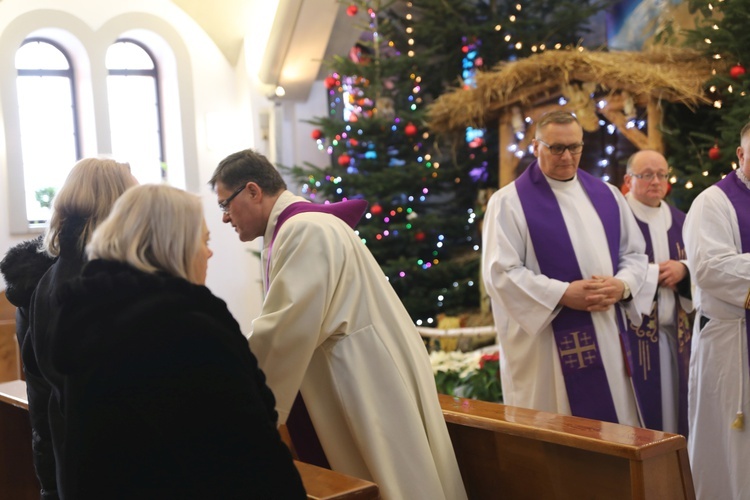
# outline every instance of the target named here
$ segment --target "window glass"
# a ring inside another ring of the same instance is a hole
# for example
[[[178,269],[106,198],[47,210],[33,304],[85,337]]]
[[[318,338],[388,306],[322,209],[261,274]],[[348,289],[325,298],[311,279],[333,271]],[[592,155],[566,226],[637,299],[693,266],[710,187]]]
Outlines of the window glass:
[[[140,183],[156,183],[166,180],[166,171],[162,167],[164,163],[160,105],[157,69],[153,58],[143,46],[131,40],[119,40],[107,50],[106,63],[108,71],[107,83],[113,155],[120,161],[126,161],[130,163],[133,174]]]
[[[24,179],[25,199],[27,219],[31,225],[42,224],[48,220],[51,206],[51,199],[63,183],[70,169],[79,158],[79,153],[73,73],[68,57],[60,48],[43,39],[31,39],[26,41],[16,53],[17,86]]]

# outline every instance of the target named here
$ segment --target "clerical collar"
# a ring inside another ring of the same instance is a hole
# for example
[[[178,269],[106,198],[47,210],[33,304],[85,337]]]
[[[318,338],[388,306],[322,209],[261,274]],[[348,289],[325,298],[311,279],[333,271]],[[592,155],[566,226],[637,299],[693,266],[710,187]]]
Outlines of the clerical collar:
[[[747,178],[744,173],[741,167],[736,170],[738,177],[748,190],[750,190],[750,179]]]

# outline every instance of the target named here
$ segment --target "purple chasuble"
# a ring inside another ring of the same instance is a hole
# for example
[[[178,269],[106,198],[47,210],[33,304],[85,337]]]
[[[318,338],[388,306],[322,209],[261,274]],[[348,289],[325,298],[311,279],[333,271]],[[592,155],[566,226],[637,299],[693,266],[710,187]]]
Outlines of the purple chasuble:
[[[728,197],[735,211],[738,221],[742,251],[744,253],[750,253],[750,191],[738,177],[736,171],[732,171],[716,184]],[[745,305],[746,332],[748,343],[750,347],[750,303],[750,298],[746,298]]]
[[[552,321],[553,330],[572,415],[617,423],[618,419],[600,352],[591,313],[564,307]],[[527,223],[529,234],[542,274],[554,279],[567,282],[583,279],[574,249],[560,207],[550,186],[535,160],[516,180],[515,184]],[[602,222],[606,234],[613,272],[617,272],[619,259],[620,225],[620,212],[614,195],[604,183],[582,170],[578,170],[577,178],[592,203]]]
[[[329,469],[331,468],[318,437],[300,392],[298,392],[286,422],[287,428],[299,460]],[[327,204],[316,204],[308,202],[295,202],[286,207],[281,213],[277,221],[269,247],[266,271],[266,290],[270,285],[269,280],[270,264],[273,244],[280,228],[285,221],[297,214],[311,212],[327,213],[333,215],[347,223],[352,228],[358,223],[367,208],[368,204],[365,200],[348,200],[340,202]]]
[[[627,319],[627,332],[622,337],[639,411],[643,426],[650,429],[662,430],[663,422],[660,357],[659,352],[659,338],[658,303],[654,300],[650,315],[643,315],[641,324],[638,328]],[[688,431],[687,420],[687,391],[691,338],[687,315],[680,306],[679,296],[675,291],[675,322],[678,338],[678,432],[686,436]],[[672,217],[672,223],[667,232],[669,259],[678,261],[686,258],[682,236],[682,230],[685,218],[685,214],[668,204]],[[655,263],[652,241],[648,224],[635,217],[646,243],[646,252],[650,263]]]

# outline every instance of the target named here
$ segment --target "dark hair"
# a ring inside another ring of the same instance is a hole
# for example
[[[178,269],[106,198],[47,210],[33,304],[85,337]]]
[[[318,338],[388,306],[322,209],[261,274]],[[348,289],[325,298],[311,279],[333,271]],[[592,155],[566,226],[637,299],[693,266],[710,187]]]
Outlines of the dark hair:
[[[551,123],[560,124],[577,123],[580,127],[580,123],[575,115],[567,111],[560,110],[547,113],[543,115],[537,124],[536,131],[537,139],[541,131],[544,127]]]
[[[286,189],[286,183],[276,169],[265,156],[250,149],[246,149],[230,155],[220,162],[209,181],[210,188],[215,189],[217,183],[222,183],[227,189],[235,189],[248,182],[254,182],[267,194],[274,195]]]

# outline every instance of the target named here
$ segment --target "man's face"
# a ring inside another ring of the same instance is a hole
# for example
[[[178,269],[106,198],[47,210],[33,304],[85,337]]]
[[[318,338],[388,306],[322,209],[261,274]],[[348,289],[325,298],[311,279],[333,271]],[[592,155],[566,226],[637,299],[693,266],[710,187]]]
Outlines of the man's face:
[[[554,150],[562,146],[572,146],[582,144],[583,134],[582,128],[575,122],[565,124],[549,123],[541,130],[539,135],[533,142],[533,151],[538,160],[542,172],[550,178],[564,181],[573,178],[577,170],[582,153],[572,154],[568,148],[560,155],[553,154]]]
[[[625,176],[625,180],[629,185],[630,191],[638,201],[648,206],[657,207],[660,203],[667,193],[668,181],[668,165],[666,159],[660,154],[654,151],[643,151],[636,154],[632,161],[631,169],[633,171]]]
[[[258,196],[254,189],[257,186],[253,183],[248,183],[238,194],[236,189],[231,189],[219,181],[216,185],[217,202],[221,204],[237,193],[226,206],[221,220],[225,223],[230,223],[237,233],[241,241],[251,241],[260,236],[264,236],[266,222],[263,218]]]
[[[745,177],[750,178],[750,137],[746,136],[741,138],[741,145],[737,149],[737,154],[739,167],[744,173]]]

